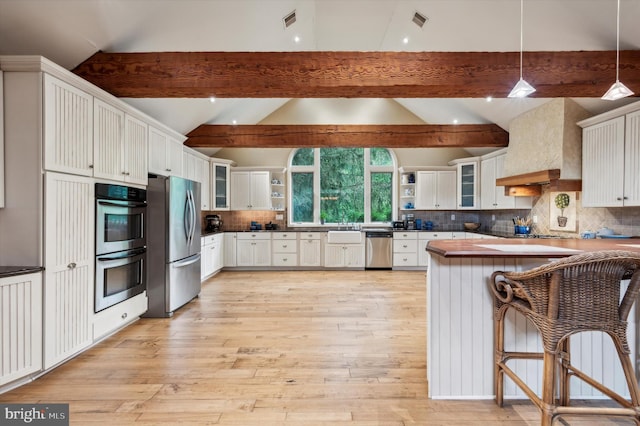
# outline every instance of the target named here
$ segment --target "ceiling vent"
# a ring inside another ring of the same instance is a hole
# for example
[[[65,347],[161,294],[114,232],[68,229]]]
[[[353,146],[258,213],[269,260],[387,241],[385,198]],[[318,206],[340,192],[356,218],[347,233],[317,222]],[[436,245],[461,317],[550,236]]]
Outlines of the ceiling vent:
[[[428,21],[428,17],[418,12],[415,12],[414,17],[413,15],[412,22],[415,23],[418,27],[422,28],[427,21]]]
[[[290,26],[296,22],[296,11],[294,10],[283,18],[284,25],[285,29],[290,27]]]

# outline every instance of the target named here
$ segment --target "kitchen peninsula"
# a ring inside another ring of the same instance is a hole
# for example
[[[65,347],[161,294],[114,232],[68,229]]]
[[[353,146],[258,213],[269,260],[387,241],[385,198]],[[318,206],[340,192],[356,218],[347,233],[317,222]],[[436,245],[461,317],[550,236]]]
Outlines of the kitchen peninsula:
[[[640,252],[640,241],[632,239],[615,240],[545,239],[516,239],[482,240],[465,239],[461,240],[432,240],[425,249],[430,254],[427,275],[427,373],[430,399],[493,399],[493,302],[488,286],[489,277],[495,270],[514,271],[527,270],[559,258],[581,253],[605,250],[624,250]],[[580,350],[571,355],[575,364],[622,395],[629,393],[619,364],[612,362],[617,356],[610,340],[596,333],[582,333],[571,337],[571,346]],[[526,351],[542,350],[536,329],[520,315],[511,312],[507,314],[505,340],[508,349]],[[520,360],[513,363],[514,370],[538,393],[541,387],[541,362]],[[629,333],[632,361],[636,364],[638,354],[636,330],[638,321],[635,306],[630,315]],[[579,381],[571,381],[571,394],[573,398],[597,398],[599,394]],[[505,398],[525,398],[524,394],[511,381],[505,380]]]

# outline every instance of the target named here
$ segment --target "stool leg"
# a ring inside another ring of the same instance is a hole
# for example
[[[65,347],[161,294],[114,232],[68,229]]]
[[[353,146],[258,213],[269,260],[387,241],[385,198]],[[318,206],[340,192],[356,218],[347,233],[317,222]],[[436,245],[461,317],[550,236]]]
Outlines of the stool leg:
[[[543,375],[542,392],[541,425],[544,426],[551,426],[553,419],[553,413],[555,406],[555,382],[556,360],[556,354],[548,352],[545,349],[543,357]]]
[[[504,374],[502,369],[499,364],[503,361],[504,349],[504,321],[506,309],[495,311],[494,318],[494,388],[496,404],[501,407],[503,406],[503,400]]]
[[[623,370],[628,386],[630,394],[630,398],[632,403],[636,409],[640,406],[640,389],[639,391],[637,380],[636,381],[633,365],[629,356],[623,352],[616,342],[616,347],[622,366]]]
[[[571,360],[570,351],[570,338],[566,337],[559,346],[559,352],[561,356],[559,360],[559,373],[558,371],[559,379],[559,400],[558,404],[562,406],[568,406],[570,403],[570,376],[568,372],[568,368],[570,365]]]

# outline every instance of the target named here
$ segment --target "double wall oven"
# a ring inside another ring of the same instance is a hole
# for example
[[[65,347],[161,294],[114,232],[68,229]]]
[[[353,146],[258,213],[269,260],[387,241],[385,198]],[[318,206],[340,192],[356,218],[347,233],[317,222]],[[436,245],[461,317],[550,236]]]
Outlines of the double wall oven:
[[[132,187],[110,184],[96,183],[95,189],[96,199],[96,257],[95,268],[96,274],[95,287],[95,313],[142,293],[146,288],[146,219],[147,209],[146,190]]]

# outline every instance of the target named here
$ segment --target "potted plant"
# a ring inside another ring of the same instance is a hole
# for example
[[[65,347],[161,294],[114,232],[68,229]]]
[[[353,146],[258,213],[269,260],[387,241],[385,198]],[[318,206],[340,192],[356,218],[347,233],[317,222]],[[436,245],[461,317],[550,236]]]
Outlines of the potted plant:
[[[566,227],[568,218],[564,216],[564,209],[569,206],[570,202],[570,198],[568,194],[564,193],[560,193],[554,199],[556,207],[561,210],[560,216],[557,217],[558,225],[561,227]]]
[[[321,212],[320,215],[320,223],[323,224],[324,224],[327,216],[326,212]]]

